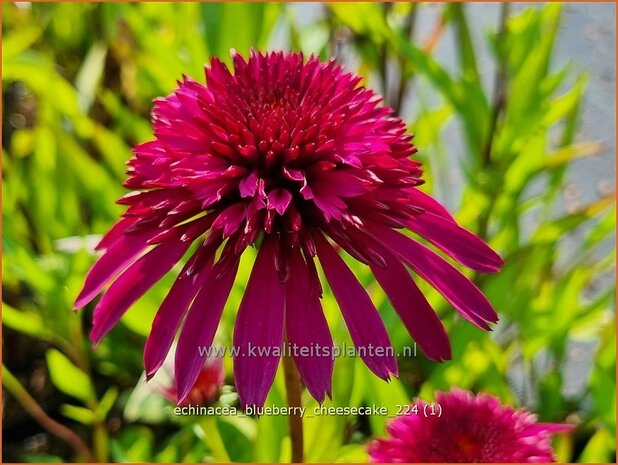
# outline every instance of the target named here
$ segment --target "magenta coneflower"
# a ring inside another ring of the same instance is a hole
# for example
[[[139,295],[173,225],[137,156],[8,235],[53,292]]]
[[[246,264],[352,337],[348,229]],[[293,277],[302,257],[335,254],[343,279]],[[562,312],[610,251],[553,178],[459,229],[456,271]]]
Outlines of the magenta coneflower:
[[[414,403],[416,407],[404,415],[391,420],[387,427],[390,438],[376,440],[369,444],[368,449],[371,461],[377,463],[400,463],[413,462],[468,463],[491,462],[495,463],[550,462],[555,461],[550,438],[556,433],[570,431],[572,426],[565,424],[537,423],[536,416],[525,410],[518,410],[501,404],[498,398],[485,394],[475,395],[466,391],[455,389],[448,393],[437,393],[432,416],[431,411],[424,408],[427,404],[419,400]]]
[[[386,329],[368,295],[339,254],[337,246],[371,268],[409,332],[431,360],[449,359],[450,347],[444,328],[403,264],[442,293],[462,316],[485,330],[498,316],[478,288],[443,257],[398,230],[409,229],[464,265],[480,272],[496,272],[504,262],[485,243],[459,225],[438,202],[420,190],[421,164],[409,158],[416,151],[402,121],[388,108],[380,106],[377,95],[359,84],[362,78],[345,72],[335,62],[321,63],[313,56],[305,62],[301,54],[251,53],[248,61],[234,53],[234,74],[216,57],[206,71],[206,86],[185,77],[171,96],[156,100],[152,118],[155,140],[136,146],[125,186],[134,191],[118,201],[128,209],[97,246],[105,252],[90,271],[75,307],[84,306],[113,281],[95,308],[91,338],[96,345],[119,320],[127,309],[182,258],[193,243],[197,244],[157,313],[145,348],[144,363],[149,377],[160,367],[183,320],[176,352],[175,375],[181,401],[187,395],[203,363],[198,348],[210,346],[236,275],[241,254],[251,244],[260,249],[235,321],[234,344],[239,353],[234,363],[236,385],[242,404],[263,404],[276,372],[283,338],[300,347],[332,346],[332,339],[320,303],[322,291],[315,262],[316,256],[337,300],[353,340],[370,370],[385,379],[398,372]],[[320,402],[331,391],[332,358],[313,355],[294,357],[300,374],[310,393]],[[251,346],[268,349],[254,356],[248,353]],[[369,345],[387,350],[366,350]]]

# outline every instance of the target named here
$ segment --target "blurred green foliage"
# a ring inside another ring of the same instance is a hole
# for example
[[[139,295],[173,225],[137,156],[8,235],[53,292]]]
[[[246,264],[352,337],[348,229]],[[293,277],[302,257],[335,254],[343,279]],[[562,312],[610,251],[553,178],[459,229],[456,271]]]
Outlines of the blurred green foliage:
[[[386,103],[399,110],[407,100],[416,109],[409,122],[425,166],[428,192],[450,192],[444,133],[456,127],[461,133],[463,155],[458,168],[464,179],[457,218],[486,239],[507,258],[504,270],[496,276],[472,276],[487,294],[503,319],[491,335],[463,323],[430,288],[423,288],[446,324],[453,344],[453,360],[439,365],[418,357],[400,359],[400,379],[387,384],[374,377],[359,361],[347,357],[336,360],[332,406],[386,405],[392,409],[417,395],[430,400],[435,391],[458,387],[494,393],[507,402],[530,407],[544,421],[569,421],[578,425],[575,434],[557,438],[560,461],[612,461],[615,457],[615,375],[614,260],[615,211],[613,194],[576,209],[565,209],[563,198],[569,165],[573,160],[599,153],[599,143],[575,139],[586,78],[551,65],[562,12],[559,3],[513,13],[503,4],[499,25],[486,37],[496,65],[492,83],[481,73],[464,4],[441,5],[432,34],[418,43],[414,38],[418,13],[429,5],[376,3],[316,5],[316,19],[301,27],[291,5],[268,3],[109,3],[3,4],[3,212],[3,369],[21,382],[55,419],[77,432],[99,460],[129,462],[277,461],[291,458],[285,417],[220,417],[182,418],[171,415],[171,405],[153,391],[144,390],[140,354],[154,314],[172,279],[157,284],[130,312],[94,353],[85,335],[91,313],[69,311],[93,257],[91,245],[122,211],[114,202],[122,194],[123,170],[133,144],[151,138],[149,112],[152,98],[169,93],[183,73],[201,80],[203,65],[213,55],[229,61],[229,50],[267,49],[277,32],[291,48],[326,57],[349,54],[368,85],[384,93]],[[305,417],[306,461],[365,462],[364,443],[385,432],[386,418]],[[15,389],[9,389],[9,403],[3,420],[5,460],[53,461],[86,459],[54,441],[39,451],[22,447],[13,424],[28,424]],[[413,344],[366,268],[351,264],[375,299],[398,351]],[[254,256],[246,255],[219,332],[219,343],[229,345],[234,317]],[[337,342],[350,341],[333,298],[327,290],[323,304]],[[447,66],[434,58],[434,49],[448,30],[453,32],[456,66]],[[568,376],[574,344],[583,344],[593,363]],[[285,396],[281,372],[266,403],[283,405]],[[569,376],[584,386],[574,395],[564,388]],[[304,401],[310,411],[316,403],[305,393]],[[220,401],[235,402],[230,391]],[[25,435],[41,431],[30,424]],[[232,363],[226,363],[230,385]]]

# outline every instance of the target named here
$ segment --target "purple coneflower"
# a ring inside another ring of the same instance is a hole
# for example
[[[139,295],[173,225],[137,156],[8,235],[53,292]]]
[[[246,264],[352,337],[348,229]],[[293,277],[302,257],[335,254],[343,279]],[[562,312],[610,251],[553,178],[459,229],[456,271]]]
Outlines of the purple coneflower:
[[[491,462],[495,463],[550,462],[555,461],[551,440],[553,434],[572,430],[572,425],[536,422],[536,416],[525,410],[518,410],[501,404],[498,398],[485,394],[475,394],[454,388],[450,393],[437,393],[432,416],[430,409],[425,417],[425,403],[419,400],[414,401],[415,408],[404,415],[391,420],[387,427],[390,438],[374,440],[368,448],[371,461],[375,463],[463,463]]]
[[[134,191],[118,201],[128,209],[97,246],[105,251],[90,271],[75,307],[83,307],[113,281],[95,308],[90,338],[96,345],[117,323],[127,309],[184,256],[194,243],[190,256],[158,311],[145,349],[144,362],[148,377],[159,369],[184,318],[175,356],[175,375],[181,401],[189,393],[203,362],[197,348],[211,345],[244,250],[254,244],[259,250],[236,318],[233,342],[239,353],[234,364],[236,386],[242,403],[262,405],[275,376],[280,354],[273,350],[249,357],[247,347],[280,348],[284,338],[299,347],[332,346],[333,342],[320,303],[322,291],[316,265],[317,258],[337,300],[354,343],[360,348],[383,347],[383,351],[359,350],[368,368],[385,380],[398,372],[387,332],[369,296],[339,254],[337,246],[370,267],[409,332],[430,359],[450,359],[450,346],[445,330],[404,265],[437,289],[467,319],[484,330],[498,320],[495,311],[477,287],[440,255],[400,231],[408,228],[465,266],[481,272],[497,272],[503,262],[483,241],[459,226],[443,206],[417,188],[422,183],[420,163],[409,158],[416,150],[403,122],[370,90],[359,85],[361,78],[345,72],[333,61],[326,63],[294,53],[251,53],[248,61],[234,53],[234,74],[216,57],[206,71],[207,86],[185,77],[171,96],[156,100],[152,117],[155,139],[135,147],[125,186]],[[294,358],[303,382],[319,402],[330,392],[333,363],[330,357],[308,356]]]

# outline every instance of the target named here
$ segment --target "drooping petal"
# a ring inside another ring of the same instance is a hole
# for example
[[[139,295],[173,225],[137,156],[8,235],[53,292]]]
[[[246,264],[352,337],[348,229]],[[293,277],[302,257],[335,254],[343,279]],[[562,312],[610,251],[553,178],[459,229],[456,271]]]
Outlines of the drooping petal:
[[[172,239],[161,244],[150,251],[134,263],[121,275],[117,278],[103,296],[94,310],[93,319],[93,325],[90,333],[90,337],[95,347],[119,320],[129,307],[170,270],[188,249],[189,244],[181,241]]]
[[[366,228],[370,234],[403,260],[420,276],[439,291],[466,319],[483,329],[488,330],[487,322],[497,322],[498,317],[488,300],[472,282],[452,265],[428,248],[404,235],[389,228],[373,223],[367,223]]]
[[[441,249],[453,258],[465,266],[474,270],[487,273],[496,273],[504,263],[501,257],[477,236],[449,220],[429,212],[426,212],[412,218],[407,225],[410,229],[423,237]]]
[[[203,272],[206,276],[202,287],[195,298],[190,308],[180,334],[175,355],[175,383],[177,387],[179,403],[182,403],[190,391],[207,357],[207,350],[211,347],[222,313],[235,279],[238,267],[238,260],[236,259],[233,266],[227,268],[225,273],[221,275],[215,264],[214,268],[211,261],[207,264]]]
[[[74,308],[81,308],[87,304],[102,290],[104,286],[139,255],[147,246],[148,240],[155,236],[156,230],[151,230],[137,234],[124,234],[116,239],[110,247],[97,261],[90,270],[86,277],[83,288],[75,301]]]
[[[330,357],[324,356],[317,352],[319,347],[332,349],[333,343],[329,329],[320,302],[320,297],[317,290],[311,288],[309,277],[309,269],[300,252],[296,250],[290,254],[290,274],[286,286],[286,303],[285,318],[288,343],[294,346],[294,360],[302,380],[313,397],[319,402],[323,402],[325,395],[330,395],[334,360]]]
[[[428,358],[437,361],[447,360],[451,358],[451,350],[448,336],[440,320],[402,263],[392,254],[383,249],[382,256],[386,262],[386,267],[371,265],[371,269],[380,285],[384,290],[400,318],[412,337],[419,345]]]
[[[247,406],[251,405],[262,406],[276,374],[283,340],[285,285],[280,281],[276,266],[277,242],[272,238],[267,236],[261,246],[252,271],[237,316],[234,331],[234,346],[239,352],[234,361],[234,371],[237,391],[242,405]]]
[[[375,374],[384,379],[388,379],[391,373],[397,375],[397,366],[392,346],[389,339],[388,334],[380,317],[368,294],[339,255],[327,241],[321,233],[315,233],[314,238],[318,256],[327,279],[336,298],[349,331],[359,354],[365,363]]]
[[[206,267],[194,273],[190,273],[200,256],[197,251],[183,268],[161,305],[153,321],[152,327],[144,348],[144,365],[146,374],[148,378],[152,377],[161,366],[169,351],[176,333],[189,305],[207,278],[211,263],[207,263]]]
[[[364,254],[379,257],[379,260],[373,260],[369,262],[372,272],[389,298],[395,310],[413,338],[429,358],[439,361],[450,359],[451,353],[449,339],[441,322],[401,261],[378,242],[360,230],[348,228],[348,244],[343,243],[342,247],[347,251],[350,244],[354,250],[362,250]]]

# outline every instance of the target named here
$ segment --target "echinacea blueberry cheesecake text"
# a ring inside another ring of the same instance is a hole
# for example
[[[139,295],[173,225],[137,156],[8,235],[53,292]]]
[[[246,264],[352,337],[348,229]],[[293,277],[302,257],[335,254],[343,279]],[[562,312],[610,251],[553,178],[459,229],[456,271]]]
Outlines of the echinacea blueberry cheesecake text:
[[[369,266],[409,333],[429,358],[438,361],[451,358],[450,344],[443,325],[414,281],[420,277],[438,290],[463,317],[486,331],[499,317],[481,291],[449,261],[414,238],[419,236],[462,265],[482,273],[498,272],[504,261],[477,236],[459,226],[442,205],[420,189],[422,170],[406,127],[373,91],[361,85],[361,77],[346,72],[332,60],[324,63],[297,53],[250,53],[248,59],[233,53],[233,72],[216,57],[206,68],[206,85],[185,76],[170,96],[156,100],[152,114],[154,140],[135,146],[125,186],[132,191],[118,202],[127,208],[118,222],[105,234],[97,248],[103,252],[88,274],[75,306],[81,308],[107,287],[94,310],[91,338],[96,345],[116,324],[129,307],[179,262],[185,263],[156,314],[144,353],[144,366],[149,377],[159,369],[179,331],[175,360],[175,378],[179,403],[189,394],[204,361],[197,348],[212,345],[222,312],[235,281],[241,255],[250,246],[258,251],[235,321],[233,343],[241,351],[234,361],[235,383],[242,405],[263,405],[280,361],[272,351],[249,358],[242,349],[246,345],[276,347],[286,340],[299,346],[334,345],[321,305],[322,287],[318,273],[318,263],[337,301],[355,346],[390,347],[389,335],[371,299],[341,256],[342,252]],[[308,392],[320,402],[331,392],[333,361],[330,357],[293,357]],[[387,379],[398,370],[392,350],[379,355],[365,351],[364,362],[379,378]]]

